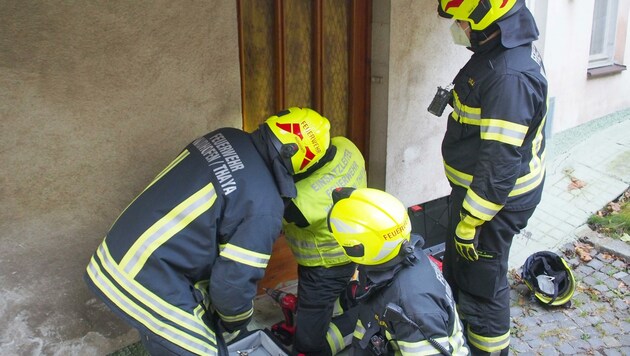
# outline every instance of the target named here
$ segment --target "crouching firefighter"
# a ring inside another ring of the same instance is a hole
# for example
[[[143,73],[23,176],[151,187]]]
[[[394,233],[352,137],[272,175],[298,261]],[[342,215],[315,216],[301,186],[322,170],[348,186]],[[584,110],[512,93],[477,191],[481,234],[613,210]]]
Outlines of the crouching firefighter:
[[[347,345],[341,342],[347,322],[347,317],[338,318],[330,325],[334,310],[342,311],[348,307],[339,308],[340,304],[339,299],[343,302],[347,286],[356,269],[356,265],[346,256],[327,228],[327,215],[333,203],[331,193],[336,187],[343,186],[361,188],[367,185],[364,159],[358,148],[346,137],[333,137],[327,153],[320,159],[318,163],[305,172],[294,176],[298,193],[297,197],[292,199],[285,210],[283,226],[287,241],[298,264],[298,299],[295,336],[293,345],[295,351],[309,356],[335,354]],[[353,321],[349,331],[350,336],[355,325]]]
[[[296,197],[296,190],[292,175],[306,171],[324,155],[330,144],[329,121],[314,111],[306,108],[290,108],[270,117],[255,132],[249,133],[233,128],[220,128],[197,139],[187,146],[171,164],[165,168],[125,210],[113,225],[88,264],[85,280],[90,289],[118,315],[138,330],[145,348],[153,355],[227,355],[225,344],[243,332],[252,316],[258,281],[263,277],[275,240],[280,235],[285,199]]]
[[[328,217],[329,227],[334,237],[343,248],[349,259],[358,264],[359,280],[356,297],[359,317],[353,336],[352,347],[355,355],[467,355],[468,351],[450,288],[436,265],[430,261],[422,249],[424,241],[419,235],[411,235],[411,227],[407,211],[400,201],[386,192],[369,188],[358,189],[348,188],[338,188],[333,193],[334,204]]]

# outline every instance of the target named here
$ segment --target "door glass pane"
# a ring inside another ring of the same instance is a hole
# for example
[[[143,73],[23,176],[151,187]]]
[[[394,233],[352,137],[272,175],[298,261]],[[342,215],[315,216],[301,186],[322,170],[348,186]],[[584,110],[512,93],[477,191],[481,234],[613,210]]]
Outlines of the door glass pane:
[[[313,36],[312,5],[312,1],[308,0],[291,0],[283,2],[284,10],[284,36],[285,106],[313,107],[312,73],[313,69],[313,51],[312,40]]]
[[[325,0],[323,10],[323,55],[322,62],[323,84],[323,113],[331,122],[331,136],[346,135],[346,130],[348,119],[349,78],[348,74],[349,52],[349,22],[350,0]]]
[[[250,132],[257,128],[268,116],[276,112],[275,94],[274,55],[273,49],[274,9],[272,0],[257,0],[255,1],[240,1],[241,51],[241,61],[242,81],[244,130]]]

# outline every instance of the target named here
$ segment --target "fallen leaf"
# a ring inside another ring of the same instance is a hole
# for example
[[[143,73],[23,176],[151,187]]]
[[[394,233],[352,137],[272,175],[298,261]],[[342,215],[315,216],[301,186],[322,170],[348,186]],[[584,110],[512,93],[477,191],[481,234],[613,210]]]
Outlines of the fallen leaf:
[[[630,235],[628,233],[624,233],[620,238],[620,240],[626,242],[630,242]]]
[[[571,182],[568,187],[569,190],[580,189],[585,187],[586,185],[586,183],[574,177],[571,177]]]
[[[577,244],[575,248],[575,250],[580,259],[584,262],[588,262],[592,260],[592,256],[590,255],[590,251],[592,248],[591,246],[584,244]]]
[[[612,212],[619,212],[621,210],[621,206],[620,204],[615,202],[611,202],[610,204],[609,202],[609,210]]]

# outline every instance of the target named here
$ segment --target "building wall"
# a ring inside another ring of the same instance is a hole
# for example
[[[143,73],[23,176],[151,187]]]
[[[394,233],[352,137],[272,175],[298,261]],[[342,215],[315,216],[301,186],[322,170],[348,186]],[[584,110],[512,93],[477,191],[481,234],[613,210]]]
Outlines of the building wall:
[[[135,334],[91,295],[81,278],[91,255],[116,217],[137,194],[195,137],[222,126],[241,127],[240,85],[235,1],[189,2],[160,1],[150,3],[127,1],[118,2],[18,1],[9,0],[0,2],[0,213],[0,354],[53,354],[102,355],[126,345]]]
[[[630,92],[630,75],[627,71],[602,77],[587,79],[587,74],[594,0],[579,1],[563,0],[555,1],[539,1],[534,4],[536,8],[547,12],[545,30],[544,43],[538,44],[544,48],[544,60],[550,85],[550,98],[553,98],[554,110],[551,114],[553,123],[552,132],[560,132],[614,112],[630,107],[630,95],[624,94]],[[626,65],[630,64],[630,37],[625,35],[620,46],[625,55]],[[619,4],[619,12],[624,13],[627,20],[630,3],[622,0]],[[620,24],[622,31],[628,32],[627,22]]]
[[[463,47],[452,44],[449,27],[452,22],[437,17],[435,2],[407,0],[403,1],[391,1],[391,15],[390,38],[388,112],[386,179],[385,187],[387,191],[401,199],[406,206],[422,202],[448,194],[448,185],[443,173],[440,148],[442,137],[446,127],[449,107],[440,118],[426,111],[438,87],[446,87],[469,57],[471,53]]]

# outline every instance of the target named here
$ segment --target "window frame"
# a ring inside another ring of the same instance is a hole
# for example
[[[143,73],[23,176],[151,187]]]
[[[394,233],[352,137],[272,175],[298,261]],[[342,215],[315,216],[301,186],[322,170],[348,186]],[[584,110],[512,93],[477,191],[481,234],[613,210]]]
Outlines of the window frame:
[[[589,59],[588,68],[589,70],[616,65],[615,64],[615,59],[617,39],[617,25],[619,18],[619,0],[594,0],[593,17],[593,21],[591,35],[591,41],[589,49]],[[602,28],[604,32],[602,40],[598,44],[602,46],[602,50],[596,53],[590,53],[593,49],[594,34],[593,30],[596,29],[596,23],[599,19],[596,18],[598,2],[599,4],[606,3],[606,12],[604,16],[604,22]]]

